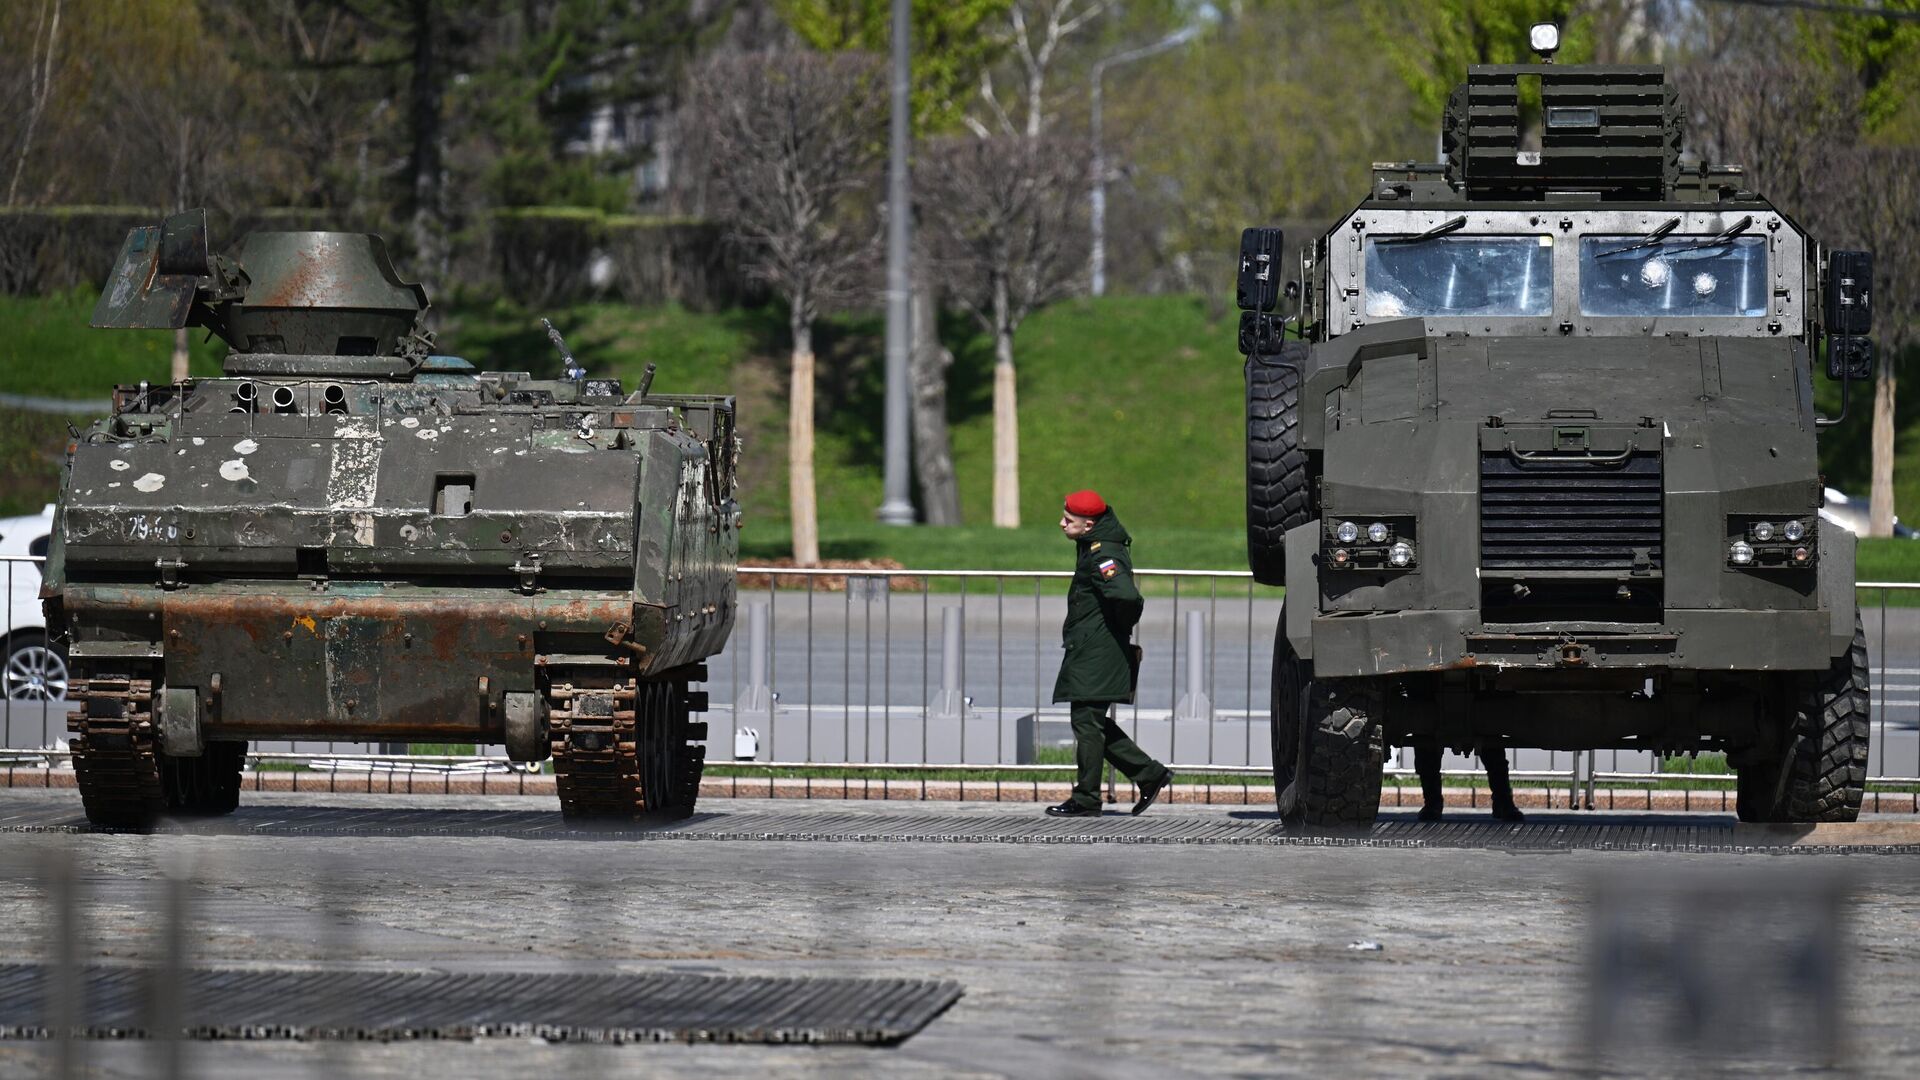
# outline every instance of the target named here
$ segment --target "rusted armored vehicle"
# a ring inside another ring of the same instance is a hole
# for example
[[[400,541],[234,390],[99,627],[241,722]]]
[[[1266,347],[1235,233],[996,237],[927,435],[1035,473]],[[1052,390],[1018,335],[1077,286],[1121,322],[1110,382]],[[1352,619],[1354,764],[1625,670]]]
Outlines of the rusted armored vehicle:
[[[230,345],[221,377],[117,389],[111,416],[73,438],[62,483],[43,594],[50,625],[70,653],[74,761],[87,816],[102,825],[141,826],[162,813],[224,813],[236,807],[248,739],[423,740],[501,745],[518,762],[551,758],[566,815],[626,818],[689,812],[703,768],[704,659],[722,649],[731,629],[738,531],[732,399],[625,392],[617,381],[586,378],[569,357],[564,379],[483,370],[434,350],[423,287],[400,281],[378,236],[323,232],[251,233],[227,256],[210,254],[203,211],[131,231],[93,316],[95,327],[206,327]]]
[[[1815,366],[1846,386],[1871,374],[1869,255],[1828,250],[1748,184],[1741,170],[1682,159],[1683,108],[1659,67],[1539,64],[1473,67],[1444,112],[1444,162],[1376,164],[1368,197],[1304,250],[1290,282],[1277,229],[1246,231],[1238,280],[1247,381],[1248,554],[1257,579],[1287,589],[1275,647],[1272,720],[1276,794],[1287,819],[1311,825],[1364,825],[1377,813],[1384,748],[1429,740],[1448,748],[1628,749],[1667,755],[1723,751],[1738,776],[1738,814],[1745,820],[1850,821],[1860,808],[1869,744],[1868,657],[1854,598],[1854,537],[1822,522],[1816,433]],[[1551,50],[1553,27],[1537,27],[1536,44]]]

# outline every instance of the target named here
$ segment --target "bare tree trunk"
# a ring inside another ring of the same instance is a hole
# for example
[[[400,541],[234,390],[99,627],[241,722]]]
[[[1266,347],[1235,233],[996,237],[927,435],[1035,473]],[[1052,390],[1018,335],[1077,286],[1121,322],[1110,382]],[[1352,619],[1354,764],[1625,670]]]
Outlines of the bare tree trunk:
[[[189,337],[187,329],[183,327],[175,330],[171,367],[171,382],[178,383],[189,377],[190,371]]]
[[[1877,373],[1872,414],[1870,504],[1868,535],[1874,537],[1891,537],[1894,514],[1893,480],[1895,443],[1895,381],[1894,362],[1899,353],[1890,350],[1881,360]]]
[[[1001,277],[994,284],[995,357],[993,396],[993,526],[1016,529],[1019,525],[1018,425],[1012,325],[1006,281]]]
[[[793,341],[789,398],[788,456],[789,460],[789,505],[794,560],[798,566],[814,566],[820,562],[814,465],[814,416],[815,358],[811,345],[811,325],[803,316],[795,314],[791,321]]]
[[[44,58],[29,54],[28,61],[30,77],[30,100],[24,133],[7,193],[6,206],[14,205],[23,170],[30,153],[38,120],[44,111],[52,92],[52,77],[62,4],[60,0],[53,0],[51,26],[47,33]],[[46,1],[42,0],[40,12],[35,24],[33,48],[37,51],[39,46],[39,29],[47,14]]]
[[[922,259],[914,274],[910,370],[913,418],[913,458],[925,524],[952,527],[962,521],[947,418],[947,375],[955,359],[938,338],[938,299],[931,280],[931,270]]]
[[[441,114],[443,74],[437,49],[441,27],[437,0],[411,0],[414,41],[410,97],[412,212],[410,232],[418,264],[438,279],[446,272],[445,230],[441,184]]]

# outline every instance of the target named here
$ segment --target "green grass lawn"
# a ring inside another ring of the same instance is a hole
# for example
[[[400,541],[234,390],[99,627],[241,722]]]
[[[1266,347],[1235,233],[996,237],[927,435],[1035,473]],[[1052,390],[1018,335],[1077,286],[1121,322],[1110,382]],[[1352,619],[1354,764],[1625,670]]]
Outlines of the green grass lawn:
[[[65,398],[90,398],[106,402],[115,384],[170,381],[174,332],[165,330],[95,330],[87,327],[97,295],[90,290],[77,290],[42,298],[0,296],[0,389],[15,394]],[[190,334],[190,369],[195,376],[218,375],[225,347],[218,339],[207,341],[204,329]]]

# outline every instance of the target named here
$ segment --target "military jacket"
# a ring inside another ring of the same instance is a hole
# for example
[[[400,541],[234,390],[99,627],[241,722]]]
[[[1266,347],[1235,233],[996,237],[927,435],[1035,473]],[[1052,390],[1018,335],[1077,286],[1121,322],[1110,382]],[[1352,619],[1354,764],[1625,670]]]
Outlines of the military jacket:
[[[1063,632],[1064,655],[1053,695],[1054,702],[1121,702],[1131,700],[1133,675],[1129,637],[1143,610],[1143,600],[1133,579],[1129,535],[1110,508],[1097,519],[1089,533],[1077,541],[1077,562],[1069,593]]]

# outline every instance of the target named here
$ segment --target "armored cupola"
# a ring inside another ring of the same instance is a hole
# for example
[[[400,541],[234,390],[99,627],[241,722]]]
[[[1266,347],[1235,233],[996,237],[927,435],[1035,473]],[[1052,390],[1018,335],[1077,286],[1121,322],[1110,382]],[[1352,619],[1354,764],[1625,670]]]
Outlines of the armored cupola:
[[[338,356],[386,356],[402,354],[428,302],[422,285],[400,282],[378,235],[334,232],[265,232],[246,235],[233,255],[250,280],[242,296],[224,305],[221,334],[238,352]]]
[[[261,374],[399,376],[410,374],[429,354],[433,338],[420,325],[429,303],[423,286],[401,281],[378,235],[337,232],[265,232],[248,234],[230,255],[209,255],[204,211],[196,210],[168,217],[162,225],[131,229],[92,319],[95,327],[156,328],[206,326],[231,345],[224,367],[229,375]]]

